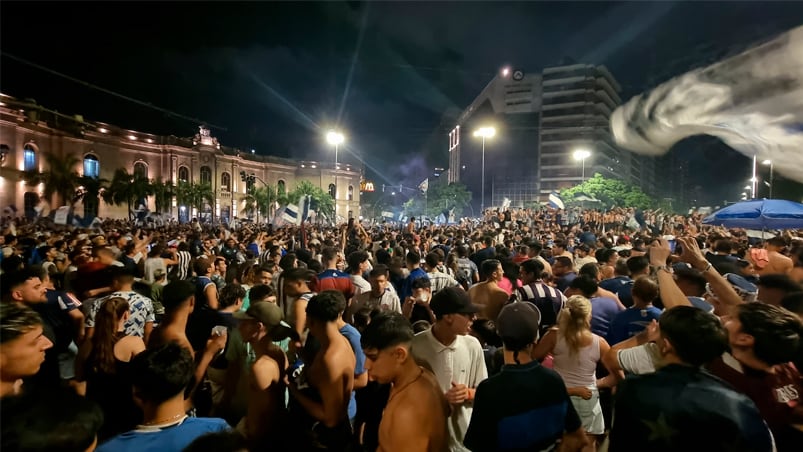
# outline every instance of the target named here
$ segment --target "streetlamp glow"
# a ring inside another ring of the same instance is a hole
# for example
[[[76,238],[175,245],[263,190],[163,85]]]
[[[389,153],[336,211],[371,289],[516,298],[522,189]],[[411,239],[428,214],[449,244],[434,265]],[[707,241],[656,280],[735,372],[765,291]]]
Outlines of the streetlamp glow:
[[[484,218],[484,206],[485,184],[485,141],[495,136],[496,132],[495,128],[490,126],[487,126],[476,129],[473,133],[473,137],[478,137],[482,139],[482,174],[481,193],[482,191],[481,200],[481,214]]]
[[[752,186],[748,185],[744,187],[745,190],[749,190],[752,188],[750,187]]]
[[[510,68],[506,66],[502,68],[501,73],[502,77],[508,77],[510,74]]]
[[[329,130],[326,135],[326,139],[329,144],[336,146],[338,146],[344,142],[345,138],[343,134],[333,130]]]
[[[771,165],[772,163],[773,162],[769,159],[766,159],[762,161],[762,165]]]
[[[585,179],[585,160],[591,156],[591,152],[586,149],[578,149],[573,152],[572,156],[575,161],[581,161],[582,163],[581,183],[583,183]]]
[[[769,166],[770,168],[769,181],[768,185],[769,191],[768,195],[771,200],[772,198],[772,192],[774,180],[773,181],[774,171],[774,167],[773,163],[770,159],[766,159],[762,161],[762,165]]]

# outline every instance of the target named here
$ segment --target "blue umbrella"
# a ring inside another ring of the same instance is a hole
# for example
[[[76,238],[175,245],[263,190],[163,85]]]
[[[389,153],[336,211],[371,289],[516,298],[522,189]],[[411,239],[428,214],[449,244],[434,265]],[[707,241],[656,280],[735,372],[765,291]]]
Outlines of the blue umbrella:
[[[764,199],[760,200],[753,200],[736,203],[715,212],[705,218],[702,224],[713,225],[719,225],[734,228],[763,229],[798,229],[803,228],[803,204],[785,200]]]

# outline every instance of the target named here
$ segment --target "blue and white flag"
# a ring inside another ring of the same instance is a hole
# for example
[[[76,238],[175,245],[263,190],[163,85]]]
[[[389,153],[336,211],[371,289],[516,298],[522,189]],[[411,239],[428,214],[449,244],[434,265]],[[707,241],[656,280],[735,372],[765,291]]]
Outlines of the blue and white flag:
[[[297,205],[289,204],[284,208],[284,210],[281,217],[283,221],[292,224],[300,224],[300,218],[299,209]]]
[[[549,204],[549,205],[554,208],[559,209],[565,209],[565,206],[562,200],[556,192],[551,192],[548,198]]]

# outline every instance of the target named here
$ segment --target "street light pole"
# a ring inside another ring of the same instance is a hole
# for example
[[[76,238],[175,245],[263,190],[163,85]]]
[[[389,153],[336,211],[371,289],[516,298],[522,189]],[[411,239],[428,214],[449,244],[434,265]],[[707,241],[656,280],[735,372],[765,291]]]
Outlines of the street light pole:
[[[756,198],[757,182],[756,171],[757,173],[757,157],[754,153],[753,158],[751,185],[752,188],[751,193],[752,200]]]
[[[482,127],[473,132],[473,137],[480,137],[482,141],[482,165],[481,169],[482,173],[481,182],[481,214],[484,218],[484,211],[485,203],[484,205],[485,187],[485,144],[486,138],[491,138],[495,136],[496,131],[494,127]]]
[[[338,203],[337,205],[338,183],[338,177],[337,172],[339,168],[338,161],[338,157],[339,145],[343,143],[345,139],[344,135],[340,132],[333,130],[327,131],[326,139],[329,144],[334,146],[335,152],[335,217],[335,219],[337,215],[337,211]]]
[[[582,166],[581,179],[581,183],[583,183],[585,179],[584,170],[585,172],[585,160],[591,156],[591,152],[585,149],[578,149],[573,152],[573,157],[575,161],[580,160]]]
[[[772,199],[772,193],[774,181],[773,176],[774,171],[774,166],[772,161],[768,159],[767,159],[762,162],[763,165],[769,165],[770,169],[769,180],[769,198]]]

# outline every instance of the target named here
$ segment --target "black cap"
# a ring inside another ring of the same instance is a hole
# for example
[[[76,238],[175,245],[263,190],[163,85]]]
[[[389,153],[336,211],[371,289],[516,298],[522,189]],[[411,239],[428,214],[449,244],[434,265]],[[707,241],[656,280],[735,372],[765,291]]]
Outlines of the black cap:
[[[516,302],[503,307],[498,316],[496,322],[497,331],[506,347],[514,349],[519,349],[524,347],[529,344],[534,343],[538,337],[541,316],[539,311],[530,302]]]
[[[448,314],[473,314],[481,311],[481,307],[471,303],[467,292],[461,288],[455,287],[450,287],[437,292],[433,297],[430,303],[430,307],[437,317],[441,317]]]

